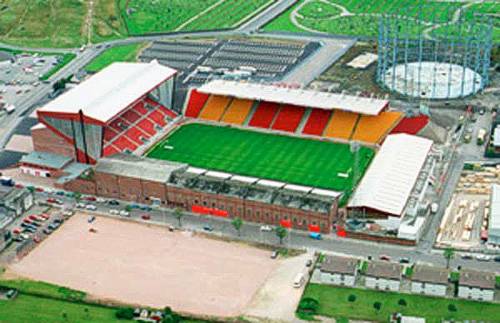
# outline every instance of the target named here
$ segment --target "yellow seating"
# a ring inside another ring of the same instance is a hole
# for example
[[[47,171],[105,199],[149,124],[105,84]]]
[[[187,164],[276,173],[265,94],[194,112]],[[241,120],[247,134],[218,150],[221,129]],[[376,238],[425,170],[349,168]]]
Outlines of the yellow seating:
[[[340,110],[335,110],[331,119],[324,132],[324,136],[329,137],[344,139],[349,139],[358,118],[359,114],[344,111]]]
[[[202,119],[218,121],[221,118],[225,111],[227,106],[231,99],[228,97],[223,96],[211,95],[207,101],[202,111],[198,117]]]
[[[227,109],[221,121],[228,123],[235,124],[239,124],[239,125],[243,124],[246,119],[254,101],[248,100],[234,99],[230,105]]]
[[[376,116],[362,116],[358,123],[352,139],[355,140],[371,143],[377,143],[381,141],[384,137],[397,123],[403,116],[401,112],[391,111],[383,112]]]

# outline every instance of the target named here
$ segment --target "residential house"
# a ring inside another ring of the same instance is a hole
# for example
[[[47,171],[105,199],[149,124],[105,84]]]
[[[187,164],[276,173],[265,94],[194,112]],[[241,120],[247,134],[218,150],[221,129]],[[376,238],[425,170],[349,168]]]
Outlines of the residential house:
[[[421,265],[415,265],[411,279],[411,293],[430,295],[431,296],[446,296],[446,292],[448,285],[448,281],[449,271],[443,268],[431,266]]]
[[[366,277],[365,282],[365,286],[368,288],[395,291],[399,291],[400,287],[400,283],[401,277],[402,267],[400,264],[388,262],[378,261],[369,262],[366,270],[364,274]]]

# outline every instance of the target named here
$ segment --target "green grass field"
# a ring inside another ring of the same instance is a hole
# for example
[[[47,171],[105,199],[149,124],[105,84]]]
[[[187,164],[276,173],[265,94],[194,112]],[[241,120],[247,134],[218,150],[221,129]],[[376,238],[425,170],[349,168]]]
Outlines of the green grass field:
[[[144,43],[139,43],[137,44],[125,45],[113,47],[108,49],[98,56],[91,61],[85,68],[86,71],[94,73],[99,71],[106,67],[114,62],[131,62],[136,61],[137,56],[139,52],[145,45]]]
[[[354,0],[301,0],[263,28],[268,31],[281,31],[302,32],[313,31],[344,35],[376,37],[378,32],[379,15],[387,13],[396,13],[400,11],[409,16],[415,15],[418,11],[414,0],[402,0],[398,1],[390,0],[359,1]],[[468,1],[460,2],[425,0],[422,12],[422,21],[426,22],[431,21],[442,23],[449,21],[455,11],[465,5]],[[494,42],[500,42],[500,18],[498,14],[500,10],[500,3],[486,2],[472,5],[467,12],[466,19],[472,17],[472,11],[480,13],[495,14],[493,36]],[[407,28],[415,34],[418,29],[415,24],[410,23]]]
[[[263,133],[226,127],[213,126],[200,124],[189,124],[180,128],[167,138],[155,146],[147,155],[147,157],[188,163],[193,166],[232,173],[281,181],[302,185],[311,186],[340,191],[349,191],[353,185],[352,175],[353,171],[354,156],[350,151],[349,145],[336,143]],[[362,146],[359,152],[359,174],[363,174],[374,155],[374,150]],[[337,173],[345,173],[349,174],[348,178],[340,177]],[[167,145],[174,149],[165,149]]]
[[[500,322],[500,304],[496,304],[463,300],[428,297],[424,296],[367,290],[346,288],[315,284],[309,284],[304,293],[303,297],[313,297],[319,301],[319,315],[337,318],[347,318],[359,320],[366,320],[383,322],[387,322],[390,315],[394,313],[399,312],[405,315],[423,317],[430,323],[439,323],[442,319],[467,320],[481,320],[487,322]],[[457,307],[457,312],[450,312],[448,308],[448,304],[453,304]],[[376,302],[382,302],[382,308],[378,311],[372,306]],[[352,304],[348,300],[349,295],[356,295],[356,300]],[[402,306],[398,304],[400,299],[404,299],[408,305]]]

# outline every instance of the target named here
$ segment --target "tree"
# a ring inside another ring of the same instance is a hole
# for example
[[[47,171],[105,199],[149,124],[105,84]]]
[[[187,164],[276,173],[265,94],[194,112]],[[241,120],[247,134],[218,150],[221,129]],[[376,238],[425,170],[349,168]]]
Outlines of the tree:
[[[448,306],[448,310],[451,312],[456,312],[457,310],[457,308],[455,304],[449,304]]]
[[[378,311],[381,309],[382,305],[380,302],[375,302],[373,305],[374,308]]]
[[[80,203],[82,196],[83,195],[79,192],[74,192],[73,198],[74,196],[75,204],[76,204]]]
[[[404,299],[400,299],[398,302],[399,305],[402,306],[406,306],[407,304],[406,300]]]
[[[165,307],[163,312],[164,316],[162,320],[162,323],[177,323],[181,322],[181,317],[177,314],[174,312],[173,312],[171,308],[167,306],[168,307]]]
[[[450,261],[454,258],[455,252],[453,248],[449,247],[445,249],[443,255],[446,260],[446,268],[449,269]]]
[[[132,320],[134,317],[134,309],[129,307],[124,307],[126,308],[121,308],[116,311],[115,314],[115,315],[117,319]]]
[[[237,231],[238,235],[239,237],[241,233],[241,228],[243,224],[243,220],[241,218],[237,217],[235,217],[231,222],[236,231]]]
[[[354,294],[350,294],[348,297],[348,301],[352,303],[356,301],[356,296]]]
[[[183,211],[181,210],[183,209],[177,208],[174,210],[174,214],[175,218],[179,221],[178,222],[179,227],[182,227],[182,222],[181,220],[184,215],[185,215]]]
[[[301,313],[312,314],[316,314],[319,307],[319,301],[314,298],[310,297],[304,297],[299,303],[297,311]]]
[[[283,240],[287,235],[287,230],[284,228],[280,226],[278,226],[275,231],[276,235],[279,239],[280,246],[282,244]]]

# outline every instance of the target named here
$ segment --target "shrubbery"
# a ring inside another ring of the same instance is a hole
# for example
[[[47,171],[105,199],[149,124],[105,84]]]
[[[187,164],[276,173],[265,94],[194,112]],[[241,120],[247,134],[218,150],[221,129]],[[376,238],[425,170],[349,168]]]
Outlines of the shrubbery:
[[[297,311],[302,314],[305,314],[312,315],[316,314],[319,307],[319,303],[316,299],[309,297],[304,297],[300,302]]]
[[[134,309],[132,308],[126,307],[128,308],[121,308],[116,311],[115,315],[117,319],[132,320],[134,317]]]

